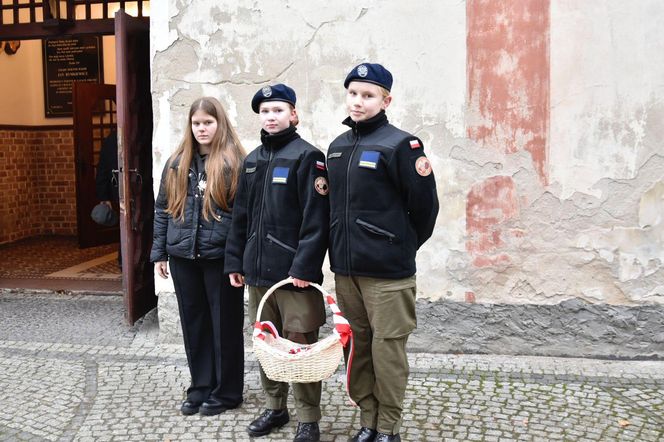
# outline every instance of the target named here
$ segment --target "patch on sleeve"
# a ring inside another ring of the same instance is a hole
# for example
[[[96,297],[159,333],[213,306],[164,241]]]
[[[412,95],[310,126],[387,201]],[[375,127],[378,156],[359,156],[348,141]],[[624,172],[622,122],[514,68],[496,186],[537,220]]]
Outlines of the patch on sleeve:
[[[412,149],[416,149],[421,147],[421,145],[417,139],[415,139],[410,141],[410,148]]]
[[[329,192],[329,188],[327,180],[325,177],[320,176],[315,179],[314,186],[317,193],[324,196],[328,194]]]
[[[417,172],[420,176],[426,177],[432,173],[432,167],[429,160],[426,156],[420,156],[415,163],[415,168]]]
[[[273,170],[272,179],[272,183],[275,184],[287,184],[289,169],[288,167],[275,167]]]
[[[378,162],[380,157],[380,151],[365,151],[361,154],[358,166],[364,168],[373,169],[377,169]]]

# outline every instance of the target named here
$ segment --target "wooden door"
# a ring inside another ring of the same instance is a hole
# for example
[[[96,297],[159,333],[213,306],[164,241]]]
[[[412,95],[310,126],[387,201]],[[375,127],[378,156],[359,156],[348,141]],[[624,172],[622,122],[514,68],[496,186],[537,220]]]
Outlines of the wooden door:
[[[150,67],[149,24],[143,20],[131,17],[120,10],[115,16],[117,102],[118,130],[118,150],[120,170],[120,221],[123,261],[123,286],[127,320],[132,324],[155,306],[157,301],[154,291],[154,281],[153,264],[148,261],[152,240],[154,203],[152,185],[152,115],[150,77]]]
[[[115,86],[103,84],[76,82],[73,89],[73,111],[76,181],[78,247],[85,248],[119,241],[119,228],[102,226],[93,221],[90,215],[93,208],[99,202],[95,190],[95,181],[101,148],[105,138],[116,130],[116,93]]]

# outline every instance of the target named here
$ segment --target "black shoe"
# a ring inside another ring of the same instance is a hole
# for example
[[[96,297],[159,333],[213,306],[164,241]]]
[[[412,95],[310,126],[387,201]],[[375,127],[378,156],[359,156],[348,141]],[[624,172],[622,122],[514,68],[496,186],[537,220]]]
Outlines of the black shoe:
[[[210,416],[217,415],[230,409],[237,408],[241,403],[236,404],[231,406],[225,404],[218,399],[210,397],[200,405],[200,409],[199,411],[201,415]]]
[[[182,403],[180,411],[181,410],[182,415],[192,415],[197,413],[198,412],[201,405],[201,402],[197,402],[189,400],[187,400]]]
[[[317,422],[313,422],[311,423],[298,423],[297,431],[293,442],[319,442],[320,438],[320,434],[319,427]]]
[[[382,433],[377,433],[376,438],[373,440],[376,442],[401,442],[401,439],[399,434],[390,435]]]
[[[372,442],[376,439],[377,431],[366,427],[362,427],[359,431],[353,438],[349,439],[350,442]]]
[[[287,409],[279,410],[275,410],[267,409],[256,419],[250,423],[250,424],[247,428],[249,435],[253,437],[263,436],[269,434],[274,428],[280,428],[289,422],[289,415]]]

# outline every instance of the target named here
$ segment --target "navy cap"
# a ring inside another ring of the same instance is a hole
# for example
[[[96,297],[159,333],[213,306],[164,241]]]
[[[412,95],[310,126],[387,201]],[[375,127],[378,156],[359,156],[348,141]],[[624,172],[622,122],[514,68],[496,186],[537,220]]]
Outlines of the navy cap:
[[[368,63],[362,63],[351,70],[344,82],[344,87],[348,88],[349,83],[353,81],[368,82],[378,85],[390,91],[393,83],[393,78],[390,72],[380,64]]]
[[[275,84],[277,85],[266,86],[257,91],[252,100],[251,103],[252,108],[255,113],[259,113],[260,104],[265,101],[283,101],[295,106],[296,100],[296,95],[293,89],[283,84]]]

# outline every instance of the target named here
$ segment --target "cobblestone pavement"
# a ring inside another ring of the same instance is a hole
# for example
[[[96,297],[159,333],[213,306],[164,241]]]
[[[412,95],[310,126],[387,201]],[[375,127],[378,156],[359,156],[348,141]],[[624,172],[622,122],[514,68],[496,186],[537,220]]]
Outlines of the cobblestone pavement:
[[[245,401],[241,408],[214,417],[182,416],[178,409],[188,383],[186,360],[181,345],[159,344],[155,312],[132,328],[122,324],[122,298],[79,295],[18,294],[0,291],[0,390],[3,403],[0,409],[0,440],[53,441],[194,441],[217,441],[250,440],[244,429],[262,408],[262,399],[254,357],[247,348]],[[529,357],[430,354],[411,354],[411,375],[405,403],[402,437],[404,441],[550,441],[664,441],[664,361],[617,361]],[[342,374],[338,373],[324,383],[321,429],[323,441],[346,441],[358,424],[359,414],[346,400]],[[296,419],[277,432],[259,440],[272,441],[293,440]]]

